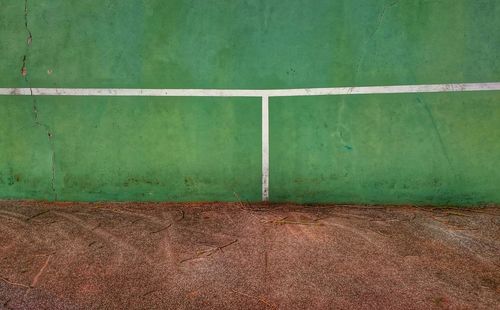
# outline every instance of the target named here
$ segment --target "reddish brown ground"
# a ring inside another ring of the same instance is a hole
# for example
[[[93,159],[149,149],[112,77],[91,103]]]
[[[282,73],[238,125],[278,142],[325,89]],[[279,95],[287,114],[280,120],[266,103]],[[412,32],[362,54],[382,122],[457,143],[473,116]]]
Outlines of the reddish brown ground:
[[[156,204],[54,204],[26,202],[0,202],[0,308],[11,309],[37,308],[58,309],[132,309],[172,308],[187,309],[264,309],[268,308],[291,309],[430,309],[500,309],[500,208],[442,209],[404,207],[377,207],[337,206],[333,207],[216,205],[179,206]]]

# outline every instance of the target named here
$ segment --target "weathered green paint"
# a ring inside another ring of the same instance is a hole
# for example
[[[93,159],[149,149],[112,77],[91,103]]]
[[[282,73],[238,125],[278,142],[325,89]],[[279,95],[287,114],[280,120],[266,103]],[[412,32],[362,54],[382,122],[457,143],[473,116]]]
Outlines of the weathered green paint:
[[[490,93],[393,95],[305,98],[279,98],[272,101],[270,109],[272,127],[271,136],[271,192],[275,200],[306,202],[369,203],[382,204],[457,204],[472,205],[500,201],[500,91]]]
[[[0,187],[2,196],[9,198],[25,198],[75,200],[122,200],[181,201],[234,200],[237,192],[243,199],[260,200],[260,113],[259,100],[244,98],[221,99],[205,98],[79,98],[41,97],[36,99],[40,125],[34,125],[31,97],[8,97],[3,99],[0,111],[3,121],[0,125],[0,143],[1,157],[7,159],[0,161]]]
[[[150,0],[110,1],[28,0],[26,17],[24,0],[3,0],[0,7],[0,87],[233,88],[287,88],[500,81],[500,3],[496,0],[323,0],[311,1],[287,0]],[[247,200],[260,200],[260,103],[258,99],[184,98],[40,98],[0,97],[0,198],[27,198],[73,200],[234,200],[234,192]],[[500,201],[500,93],[489,93],[286,98],[271,98],[271,200],[319,202],[474,204]],[[27,80],[20,72],[26,55]],[[34,36],[27,45],[28,28]]]

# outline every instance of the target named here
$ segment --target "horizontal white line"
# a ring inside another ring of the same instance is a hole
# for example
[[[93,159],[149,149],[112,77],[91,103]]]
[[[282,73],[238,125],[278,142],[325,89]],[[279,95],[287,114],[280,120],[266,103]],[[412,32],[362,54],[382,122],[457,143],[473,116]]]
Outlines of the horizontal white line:
[[[318,88],[286,89],[252,90],[236,89],[132,89],[110,88],[0,88],[0,95],[12,95],[27,96],[31,95],[40,96],[118,96],[173,97],[278,97],[301,96],[344,95],[379,94],[426,93],[451,92],[488,91],[500,90],[500,82],[495,82],[491,83],[438,84],[416,85],[374,86],[352,87]]]

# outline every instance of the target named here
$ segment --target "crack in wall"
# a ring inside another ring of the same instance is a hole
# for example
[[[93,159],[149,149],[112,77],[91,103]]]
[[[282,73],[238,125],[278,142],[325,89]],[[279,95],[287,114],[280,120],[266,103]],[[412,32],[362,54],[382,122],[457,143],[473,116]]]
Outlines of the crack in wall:
[[[435,118],[431,110],[426,101],[420,98],[417,98],[417,102],[421,103],[432,125],[434,131],[438,140],[442,153],[451,171],[455,178],[458,178],[458,175],[455,170],[450,158],[449,153],[438,126],[437,125]]]
[[[32,34],[29,28],[28,23],[28,0],[25,0],[24,12],[25,26],[26,29],[28,33],[27,44],[30,45],[32,40]]]
[[[350,95],[356,86],[356,81],[366,57],[370,43],[372,42],[375,36],[380,29],[387,13],[388,9],[399,4],[401,0],[386,0],[377,18],[376,24],[372,31],[368,35],[368,37],[364,40],[361,53],[357,61],[353,64],[354,68],[352,87],[349,89],[348,94]],[[336,135],[340,144],[342,149],[352,151],[354,147],[353,146],[350,128],[344,124],[344,117],[346,105],[346,100],[347,96],[342,96],[337,112],[335,135]],[[350,166],[345,168],[347,170],[351,170],[355,175],[356,165],[352,165],[352,160]],[[360,184],[358,181],[356,187],[360,190]]]
[[[380,28],[384,19],[388,9],[399,4],[401,0],[391,1],[386,1],[378,16],[377,21],[375,27],[363,44],[363,50],[358,60],[355,64],[355,69],[353,77],[353,81],[352,86],[349,90],[350,95],[356,86],[356,80],[366,56],[368,50],[368,46],[373,39]],[[349,146],[351,142],[344,139],[346,128],[343,124],[343,115],[345,108],[345,104],[346,96],[343,96],[338,110],[337,117],[337,126],[336,131],[341,143],[344,147]]]
[[[54,141],[53,142],[54,135],[50,127],[46,124],[39,121],[39,112],[36,97],[33,93],[30,81],[28,77],[28,66],[29,54],[33,40],[32,32],[29,27],[29,5],[28,0],[25,0],[24,7],[24,21],[25,31],[27,32],[26,47],[26,51],[23,56],[22,61],[21,74],[30,91],[30,96],[32,99],[32,111],[34,123],[36,127],[39,127],[44,129],[47,135],[50,149],[51,153],[51,173],[50,186],[52,191],[54,195],[54,200],[57,200],[57,193],[55,184],[56,176],[56,157]]]
[[[374,29],[368,37],[368,38],[364,43],[363,51],[362,54],[358,60],[357,63],[356,69],[354,74],[354,78],[353,85],[355,85],[356,79],[361,69],[361,67],[366,57],[367,52],[369,43],[372,41],[376,34],[379,30],[385,17],[387,10],[391,7],[396,6],[401,1],[399,0],[391,2],[390,3],[386,2],[379,15],[377,21],[377,23]],[[352,93],[352,89],[351,87],[351,91]]]

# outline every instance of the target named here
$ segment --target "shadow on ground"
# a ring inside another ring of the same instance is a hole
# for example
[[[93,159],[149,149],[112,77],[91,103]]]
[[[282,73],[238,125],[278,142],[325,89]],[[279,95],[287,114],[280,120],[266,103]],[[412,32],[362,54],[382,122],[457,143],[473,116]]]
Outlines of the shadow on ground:
[[[11,309],[87,309],[91,308],[124,309],[176,308],[181,309],[312,309],[343,308],[370,309],[377,308],[410,309],[449,308],[492,309],[500,305],[500,208],[444,209],[401,207],[324,206],[252,206],[240,204],[178,205],[154,204],[60,204],[5,201],[0,203],[0,308]]]

